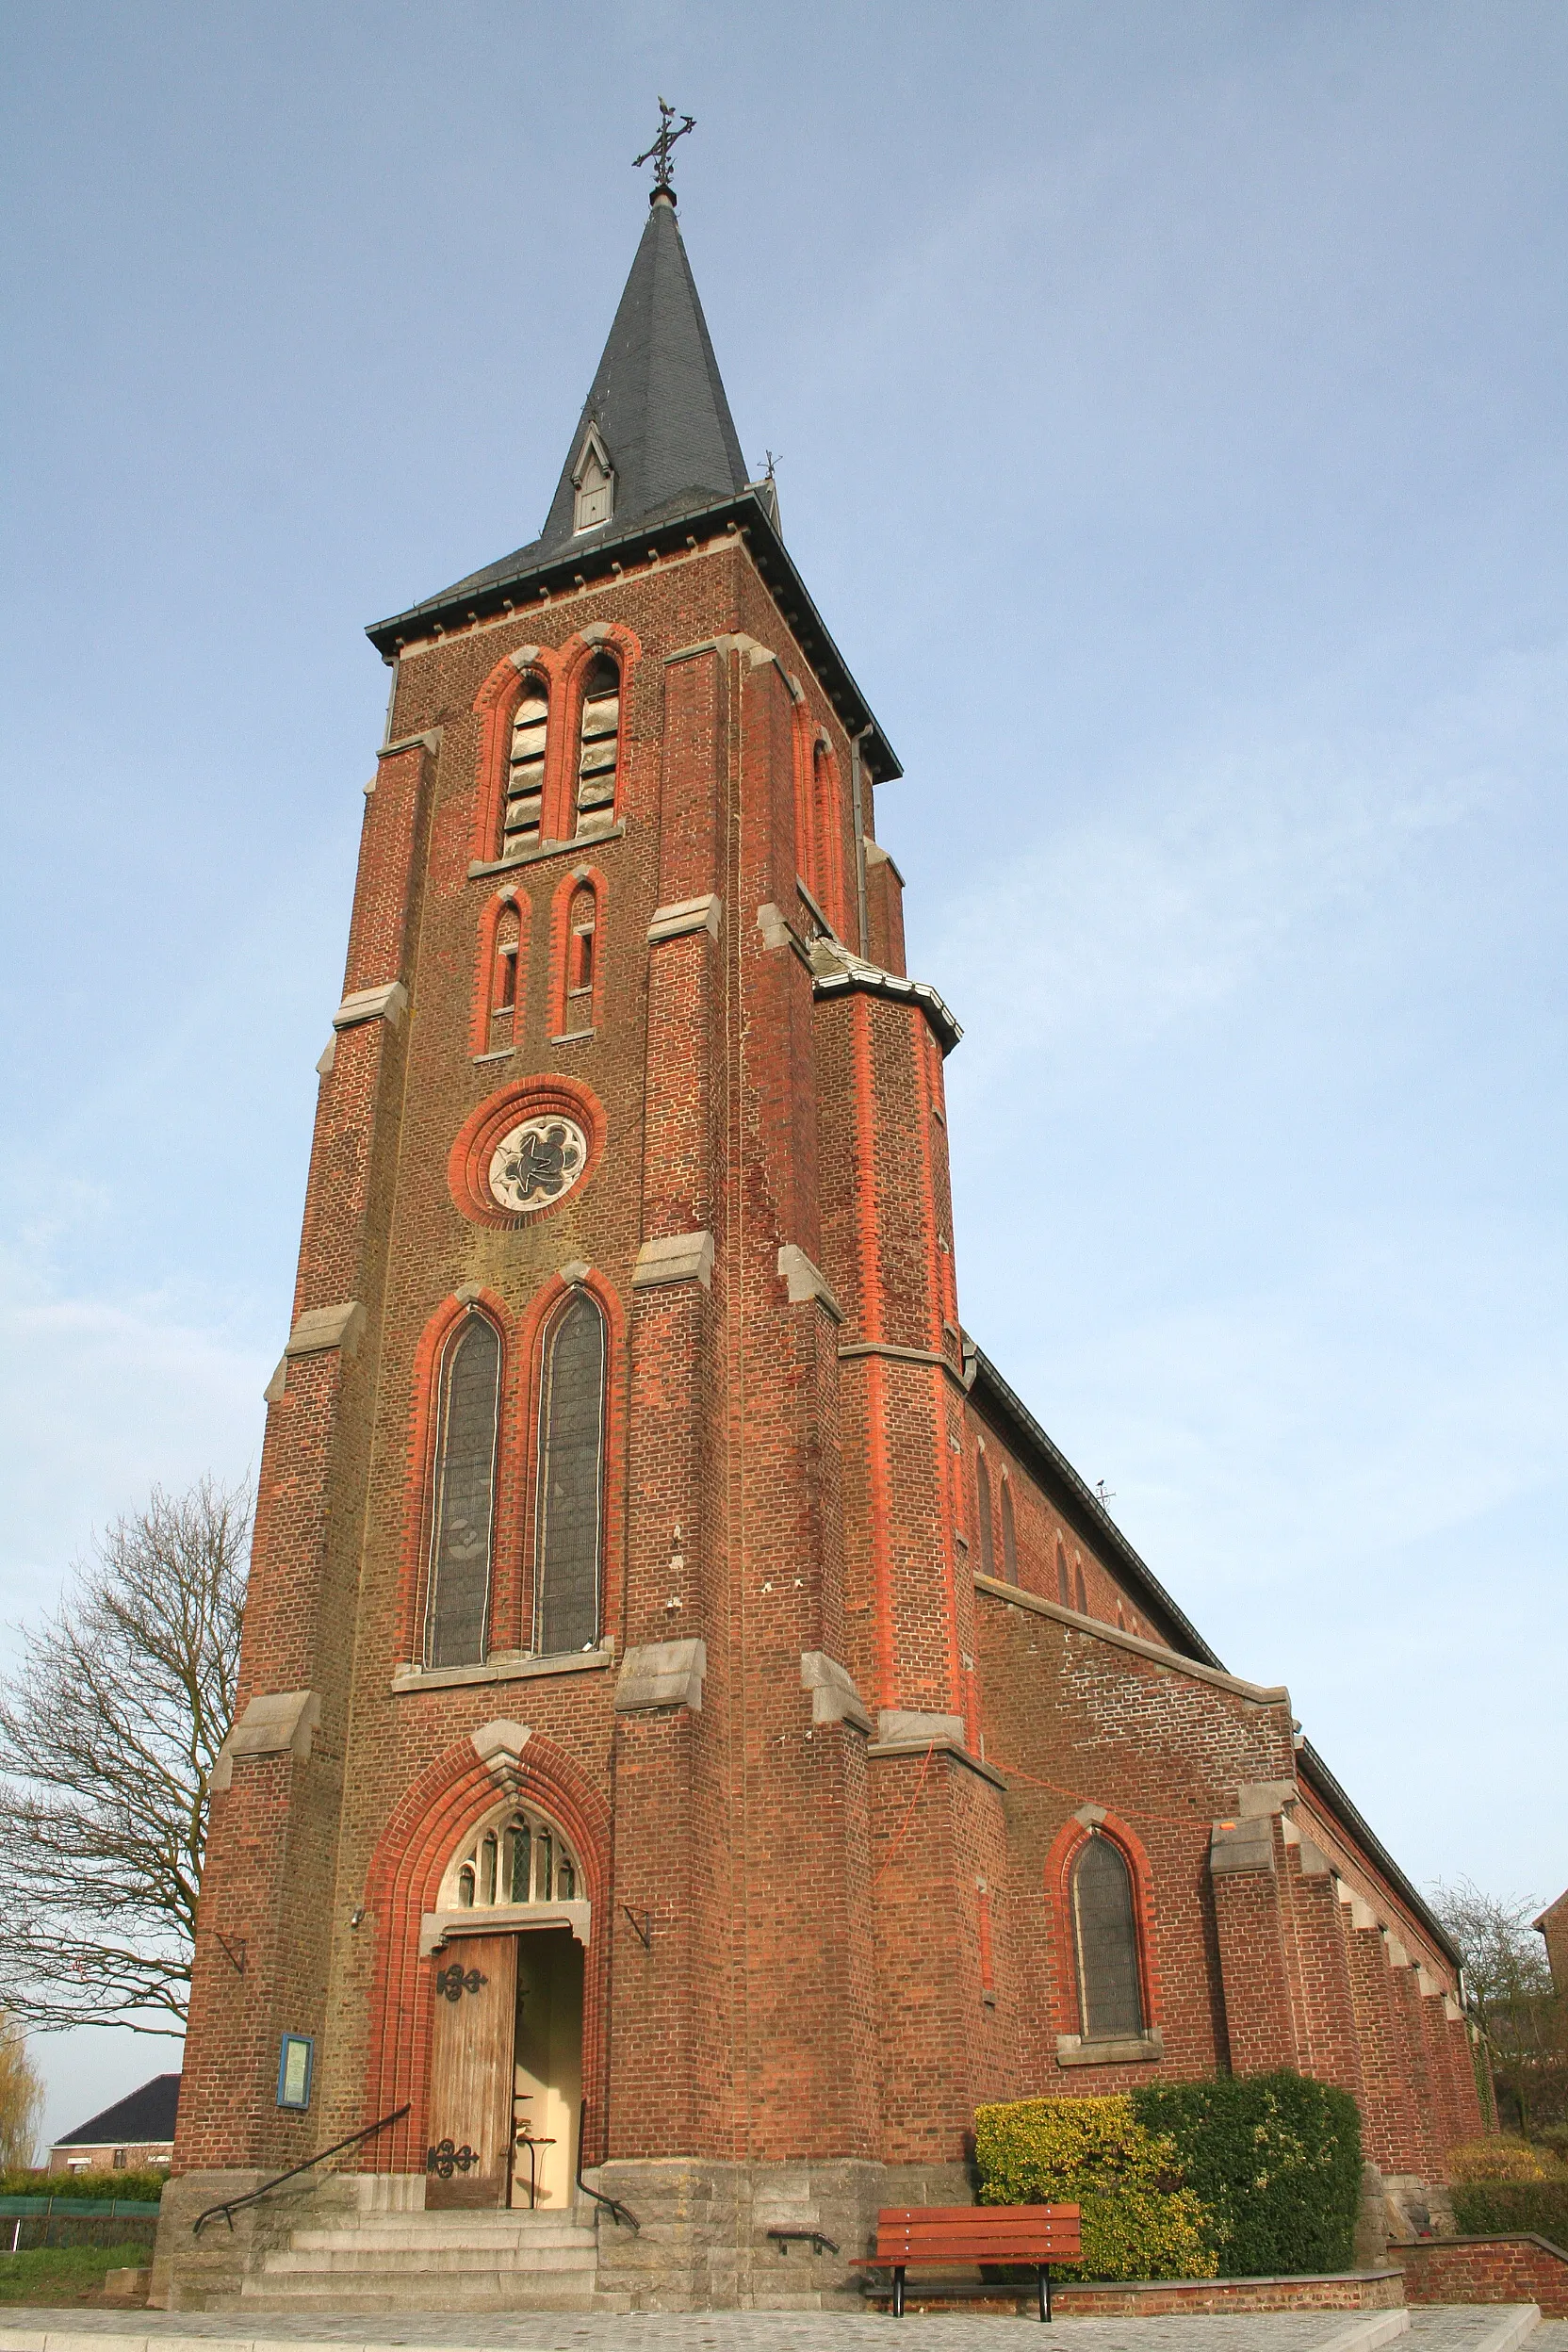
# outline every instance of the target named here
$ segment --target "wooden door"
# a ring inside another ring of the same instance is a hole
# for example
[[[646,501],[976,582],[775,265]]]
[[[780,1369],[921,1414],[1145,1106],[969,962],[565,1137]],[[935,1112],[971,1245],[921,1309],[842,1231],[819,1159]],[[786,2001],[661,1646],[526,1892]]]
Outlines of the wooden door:
[[[426,2197],[427,2208],[504,2206],[509,2202],[516,1978],[515,1936],[466,1936],[454,1938],[430,1961],[430,1998],[434,2009]]]

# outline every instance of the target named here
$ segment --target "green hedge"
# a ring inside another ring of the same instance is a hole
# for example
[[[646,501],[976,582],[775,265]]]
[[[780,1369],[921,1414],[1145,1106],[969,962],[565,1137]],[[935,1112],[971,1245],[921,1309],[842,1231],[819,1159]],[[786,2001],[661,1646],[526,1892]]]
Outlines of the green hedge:
[[[159,2202],[168,2177],[165,2172],[117,2171],[111,2168],[55,2173],[39,2168],[15,2167],[0,2171],[0,2197],[52,2197],[74,2200]]]
[[[1568,2180],[1538,2180],[1534,2181],[1493,2181],[1456,2185],[1451,2192],[1456,2226],[1461,2235],[1535,2232],[1568,2249]]]
[[[982,2203],[1079,2202],[1083,2209],[1084,2262],[1062,2276],[1107,2278],[1292,2275],[1348,2269],[1351,2262],[1362,2164],[1359,2114],[1350,2096],[1291,2071],[1135,2091],[1121,2097],[1044,2099],[985,2106],[975,2112],[975,2149]]]
[[[1041,2099],[979,2107],[975,2115],[975,2144],[983,2203],[1078,2202],[1082,2207],[1083,2262],[1054,2269],[1061,2278],[1135,2278],[1213,2277],[1217,2264],[1206,2236],[1207,2216],[1198,2197],[1180,2182],[1172,2143],[1139,2125],[1128,2098]]]
[[[1345,2270],[1351,2264],[1362,2166],[1360,2117],[1351,2095],[1292,2071],[1140,2089],[1130,2094],[1134,2114],[1146,2130],[1168,2136],[1178,2152],[1182,2177],[1211,2216],[1211,2242],[1225,2277],[1292,2275]]]

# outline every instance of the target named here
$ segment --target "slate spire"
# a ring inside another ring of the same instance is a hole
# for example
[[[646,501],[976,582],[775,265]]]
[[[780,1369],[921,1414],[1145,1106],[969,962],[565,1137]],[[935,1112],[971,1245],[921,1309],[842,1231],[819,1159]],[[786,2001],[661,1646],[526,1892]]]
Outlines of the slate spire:
[[[668,188],[655,188],[646,223],[595,378],[571,443],[538,546],[542,558],[573,542],[591,547],[654,519],[743,491],[747,473]],[[603,524],[576,531],[578,484],[592,433],[596,433],[612,473],[612,509]]]

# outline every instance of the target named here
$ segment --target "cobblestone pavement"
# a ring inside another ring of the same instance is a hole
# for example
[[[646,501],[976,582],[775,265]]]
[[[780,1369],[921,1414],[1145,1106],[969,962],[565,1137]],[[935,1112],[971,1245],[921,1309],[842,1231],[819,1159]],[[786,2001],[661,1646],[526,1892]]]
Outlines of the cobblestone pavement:
[[[403,2314],[370,2317],[253,2312],[216,2314],[0,2309],[0,2352],[92,2352],[92,2338],[115,2339],[114,2352],[210,2344],[226,2347],[332,2343],[369,2348],[428,2346],[438,2352],[474,2346],[476,2352],[996,2352],[1024,2322],[991,2316],[910,2315],[898,2324],[882,2315],[809,2312],[459,2315]],[[1043,2340],[1057,2352],[1351,2352],[1387,2314],[1337,2312],[1130,2319],[1063,2319],[1060,2335]],[[1411,2311],[1411,2329],[1394,2341],[1414,2352],[1491,2352],[1503,2342],[1509,2314],[1495,2307],[1430,2307]],[[1527,2352],[1568,2352],[1568,2322],[1541,2326],[1527,2338]]]

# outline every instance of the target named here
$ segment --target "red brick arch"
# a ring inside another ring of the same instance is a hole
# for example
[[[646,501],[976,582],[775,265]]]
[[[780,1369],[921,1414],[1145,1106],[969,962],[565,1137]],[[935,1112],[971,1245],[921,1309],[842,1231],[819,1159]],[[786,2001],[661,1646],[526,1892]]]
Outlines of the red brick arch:
[[[435,1908],[442,1875],[459,1845],[506,1793],[501,1783],[466,1739],[450,1746],[422,1773],[392,1812],[372,1856],[365,1891],[366,1925],[377,1937],[367,2088],[368,2123],[409,2102],[412,2112],[402,2122],[367,2145],[365,2162],[380,2171],[422,2173],[426,2147],[435,1962],[417,1956],[421,1915]],[[582,1866],[591,1921],[584,1982],[583,2082],[590,2112],[583,2163],[600,2162],[605,2142],[610,1950],[611,1826],[608,1801],[565,1750],[536,1733],[524,1744],[514,1778],[517,1799],[559,1821]],[[522,1687],[498,1685],[494,1691],[498,1711],[506,1699],[522,1707]]]
[[[479,927],[479,951],[470,1023],[470,1053],[478,1058],[490,1049],[493,1020],[496,1012],[497,944],[502,920],[510,911],[517,918],[515,996],[512,1018],[512,1039],[520,1036],[525,1020],[531,904],[527,894],[509,885],[498,891],[482,909]]]
[[[589,1026],[597,1030],[603,1020],[609,887],[607,876],[599,866],[580,860],[562,876],[553,892],[550,914],[547,1016],[549,1036],[559,1037],[566,1031],[569,950],[568,924],[571,906],[580,890],[586,890],[594,897],[595,948],[594,974],[589,1010]]]
[[[1081,1851],[1097,1831],[1119,1849],[1131,1872],[1140,1984],[1146,2028],[1160,2023],[1160,1988],[1154,1936],[1153,1877],[1148,1852],[1129,1822],[1106,1810],[1098,1821],[1087,1825],[1075,1815],[1062,1824],[1046,1856],[1043,1888],[1053,1919],[1056,1958],[1054,1976],[1055,2032],[1071,2035],[1082,2032],[1070,1897],[1071,1871]]]
[[[532,677],[546,687],[549,703],[544,789],[544,808],[550,808],[552,781],[562,757],[564,698],[562,656],[555,648],[536,646],[521,669],[510,653],[498,662],[482,683],[472,707],[482,722],[471,855],[477,861],[489,862],[498,855],[501,813],[512,719],[526,680]]]

